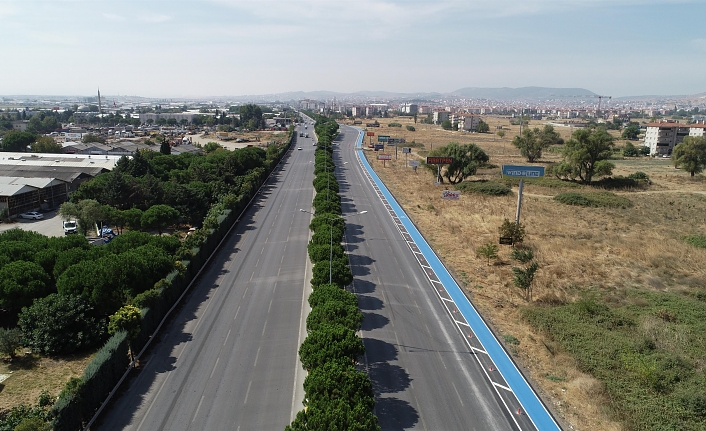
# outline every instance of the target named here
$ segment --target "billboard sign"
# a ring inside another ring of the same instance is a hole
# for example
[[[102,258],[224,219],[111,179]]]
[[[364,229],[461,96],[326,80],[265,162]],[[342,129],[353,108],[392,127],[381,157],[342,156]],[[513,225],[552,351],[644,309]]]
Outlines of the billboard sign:
[[[378,154],[377,159],[378,160],[384,160],[382,161],[388,160],[392,160],[392,155],[390,154]]]
[[[390,137],[391,136],[382,135],[378,135],[377,140],[378,138],[378,142],[387,142]]]
[[[371,136],[375,136],[375,133],[373,132],[368,131],[367,133],[366,131],[366,136],[373,137]]]
[[[375,144],[374,147],[375,152],[376,151],[385,149],[384,148],[384,144]]]
[[[459,200],[460,196],[460,191],[444,190],[442,192],[442,199],[451,200]]]
[[[411,153],[411,148],[409,147],[404,147],[402,148],[402,152],[403,154],[407,153]]]
[[[544,176],[545,167],[541,166],[534,166],[512,165],[502,165],[502,176],[521,178],[539,178]]]
[[[426,159],[426,163],[429,164],[451,164],[455,161],[453,157],[438,156],[436,157],[427,157]]]

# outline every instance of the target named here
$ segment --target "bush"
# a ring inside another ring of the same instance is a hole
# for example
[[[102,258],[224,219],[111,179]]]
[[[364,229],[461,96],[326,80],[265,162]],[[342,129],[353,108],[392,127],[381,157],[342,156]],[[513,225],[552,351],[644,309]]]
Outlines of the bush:
[[[306,322],[307,331],[311,332],[323,328],[327,325],[342,325],[355,331],[360,329],[364,316],[360,311],[357,304],[353,305],[333,300],[329,300],[314,307],[307,317]]]
[[[310,243],[307,248],[311,262],[315,264],[320,261],[326,260],[327,261],[332,258],[335,259],[345,259],[345,251],[340,242],[337,242],[332,245],[328,244],[318,244]]]
[[[609,192],[579,193],[573,192],[559,194],[553,198],[555,201],[569,205],[589,207],[625,208],[632,207],[632,202],[628,199]]]
[[[406,128],[406,130],[413,132],[416,131],[415,127],[410,125],[407,125]]]
[[[19,325],[21,329],[26,343],[33,351],[48,355],[68,354],[76,351],[93,347],[104,338],[106,330],[105,325],[96,314],[92,306],[82,297],[51,294],[46,297],[35,300],[32,306],[23,308],[19,316]]]
[[[524,225],[514,223],[507,219],[504,219],[503,223],[498,229],[500,237],[512,238],[514,244],[518,244],[523,242],[525,234],[525,230]]]
[[[687,236],[683,238],[684,241],[693,246],[706,249],[706,236],[702,235],[690,235],[692,236]]]
[[[312,370],[329,362],[341,361],[350,363],[356,360],[365,352],[365,348],[360,338],[356,335],[354,331],[342,325],[322,325],[318,330],[311,331],[300,347],[299,352],[300,360],[303,366],[307,370]]]
[[[490,265],[490,260],[498,257],[498,245],[493,243],[487,243],[477,248],[476,253],[480,256],[487,259],[487,264]]]
[[[646,173],[639,171],[636,172],[628,175],[628,178],[637,181],[644,181],[649,183],[650,182],[650,178],[649,177]]]
[[[532,249],[521,249],[513,247],[510,256],[514,260],[516,260],[522,263],[528,263],[534,259],[534,255]]]
[[[583,299],[575,303],[551,307],[544,306],[523,308],[522,313],[534,328],[545,332],[562,349],[573,357],[581,371],[590,374],[601,382],[614,417],[620,419],[624,429],[657,431],[666,430],[702,430],[706,422],[706,399],[703,388],[706,383],[703,372],[694,368],[706,355],[706,345],[702,342],[706,319],[706,304],[678,293],[642,291],[638,293],[629,293],[629,297],[619,305],[612,303],[610,307],[596,297]],[[655,320],[661,309],[674,316],[674,322]],[[638,299],[642,305],[634,306]],[[642,322],[652,322],[646,327]]]
[[[343,258],[344,259],[334,259],[333,261],[323,260],[316,263],[313,268],[311,282],[312,286],[316,286],[325,284],[329,284],[330,279],[331,283],[343,288],[348,285],[354,280],[347,259]]]
[[[14,359],[16,355],[16,350],[21,347],[22,343],[22,331],[18,328],[6,329],[0,327],[0,353],[1,353],[7,356],[11,359]]]
[[[313,291],[309,296],[308,301],[312,309],[328,301],[338,301],[353,306],[358,306],[358,299],[354,294],[333,284],[324,284],[315,287]]]
[[[401,128],[402,126],[402,124],[394,122],[390,123],[388,123],[388,127],[397,127]]]
[[[505,185],[496,182],[488,181],[475,181],[473,182],[463,182],[455,185],[455,188],[464,192],[477,193],[493,196],[501,196],[511,194],[511,189]]]

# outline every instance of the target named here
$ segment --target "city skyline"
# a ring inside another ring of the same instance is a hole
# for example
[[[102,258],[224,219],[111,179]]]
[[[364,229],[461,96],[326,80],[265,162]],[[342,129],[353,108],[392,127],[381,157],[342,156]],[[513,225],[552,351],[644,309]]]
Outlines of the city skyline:
[[[706,36],[699,22],[706,6],[696,1],[587,0],[568,3],[555,0],[503,1],[374,1],[268,0],[255,2],[232,0],[200,1],[0,1],[0,42],[10,66],[0,70],[0,94],[94,95],[99,85],[105,94],[151,97],[176,97],[235,96],[292,92],[330,91],[334,92],[385,91],[401,93],[447,93],[466,87],[577,87],[613,97],[652,95],[690,95],[706,92],[700,72],[706,64]]]

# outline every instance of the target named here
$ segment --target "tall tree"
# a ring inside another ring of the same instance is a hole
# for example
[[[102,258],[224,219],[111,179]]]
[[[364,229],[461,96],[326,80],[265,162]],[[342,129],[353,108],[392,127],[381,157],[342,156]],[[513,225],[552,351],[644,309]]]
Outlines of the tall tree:
[[[28,132],[19,132],[13,130],[5,134],[0,144],[3,151],[14,152],[25,152],[29,146],[38,138],[35,134]]]
[[[696,174],[702,172],[706,166],[706,137],[697,137],[687,136],[682,143],[678,144],[674,149],[672,154],[672,158],[675,168],[680,168],[690,173],[692,177]]]
[[[159,204],[161,205],[153,205],[143,212],[141,219],[141,226],[144,228],[156,228],[160,235],[165,228],[170,225],[175,223],[179,217],[179,212],[175,209],[167,205]]]
[[[624,139],[635,140],[638,138],[640,131],[639,123],[635,122],[630,122],[627,127],[623,130],[621,137]]]
[[[54,141],[54,139],[50,136],[41,136],[36,141],[31,144],[31,151],[37,153],[52,153],[57,154],[62,153],[62,146]]]
[[[595,129],[580,129],[574,132],[571,139],[567,142],[563,152],[564,160],[552,170],[557,177],[578,178],[585,184],[589,184],[594,176],[611,175],[614,165],[608,161],[612,153],[612,149],[614,145],[612,136],[603,128]]]
[[[242,124],[247,124],[251,128],[255,129],[260,128],[264,126],[264,122],[262,114],[262,109],[258,105],[252,104],[247,104],[240,107],[240,120]]]
[[[36,263],[20,260],[8,263],[0,269],[0,304],[3,308],[18,309],[22,307],[31,305],[33,299],[45,296],[48,292],[48,285],[50,281],[50,277],[41,266]]]
[[[442,177],[439,181],[443,182],[444,177],[450,184],[455,184],[460,182],[476,173],[478,168],[485,166],[489,162],[489,157],[481,148],[474,144],[461,145],[455,142],[452,142],[444,147],[433,150],[429,153],[429,156],[442,156],[451,157],[454,159],[453,163],[446,165],[442,171]],[[437,170],[436,165],[425,165],[426,168],[436,174]]]

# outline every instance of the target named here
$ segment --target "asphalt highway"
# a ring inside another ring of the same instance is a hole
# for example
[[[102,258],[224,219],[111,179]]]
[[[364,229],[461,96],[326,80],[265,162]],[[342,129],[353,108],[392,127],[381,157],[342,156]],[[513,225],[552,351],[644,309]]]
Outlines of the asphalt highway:
[[[282,430],[302,407],[304,372],[298,358],[298,349],[305,336],[305,319],[309,309],[306,299],[310,290],[311,267],[307,253],[310,216],[300,212],[299,208],[310,209],[313,197],[313,138],[298,138],[291,151],[285,158],[280,169],[274,173],[254,204],[244,215],[169,325],[165,328],[138,372],[94,428],[102,430]]]
[[[355,153],[356,129],[342,126],[335,155],[344,214],[367,210],[367,214],[347,219],[346,242],[354,276],[354,289],[365,317],[361,333],[366,347],[366,354],[363,363],[373,383],[376,395],[376,412],[382,430],[517,430],[519,425],[524,429],[533,429],[527,418],[515,418],[503,404],[479,363],[434,291],[431,285],[357,161]],[[410,170],[400,175],[413,175]]]

